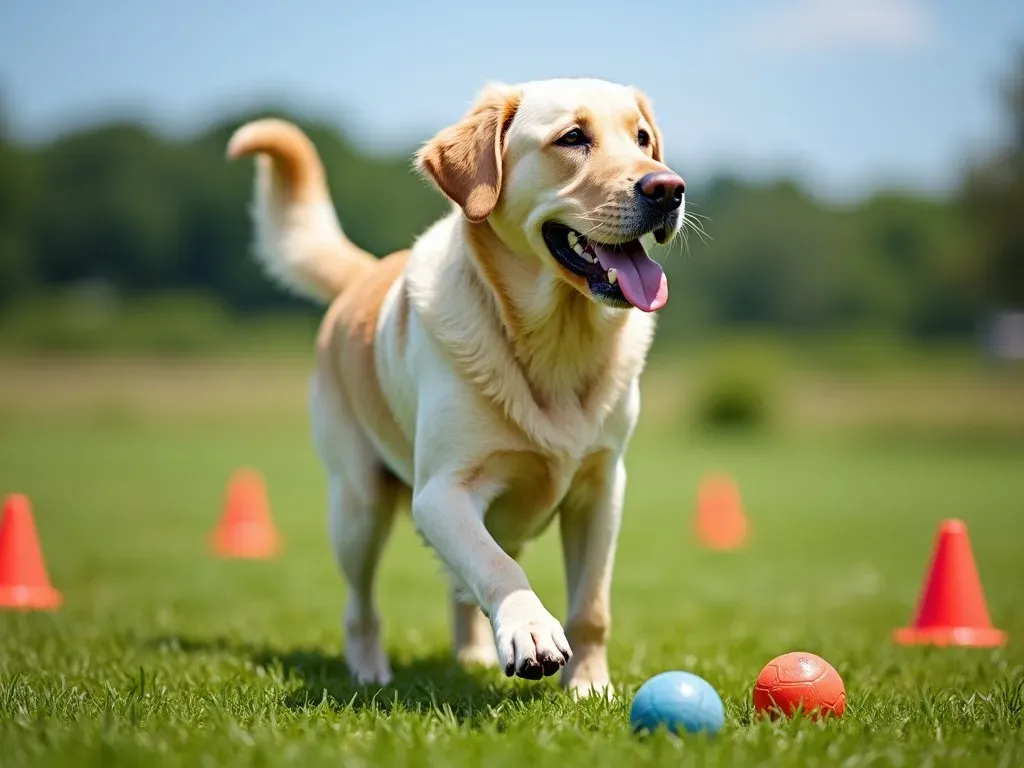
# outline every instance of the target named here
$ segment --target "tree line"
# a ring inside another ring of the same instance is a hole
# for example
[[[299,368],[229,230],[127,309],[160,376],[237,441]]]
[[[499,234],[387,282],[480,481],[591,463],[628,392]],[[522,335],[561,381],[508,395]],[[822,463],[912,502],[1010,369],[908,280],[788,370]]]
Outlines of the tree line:
[[[990,311],[1024,304],[1024,59],[1016,77],[1008,84],[1006,102],[1012,128],[1010,141],[990,160],[966,173],[959,193],[943,198],[884,191],[853,204],[827,204],[789,180],[758,184],[729,176],[688,181],[688,201],[708,237],[691,230],[687,242],[661,252],[673,295],[663,314],[660,333],[670,335],[724,326],[756,326],[788,331],[882,331],[917,338],[971,334]],[[234,313],[302,310],[265,280],[250,257],[251,229],[247,214],[252,192],[252,163],[225,163],[223,150],[234,128],[258,114],[236,115],[189,139],[172,141],[137,123],[117,122],[79,130],[40,147],[20,144],[7,137],[0,114],[0,315],[15,302],[87,281],[103,280],[123,296],[185,290],[208,293]],[[310,133],[322,156],[339,216],[350,238],[380,256],[406,246],[450,205],[411,169],[411,152],[387,157],[367,154],[334,127],[270,109],[257,115],[276,114],[294,120]]]

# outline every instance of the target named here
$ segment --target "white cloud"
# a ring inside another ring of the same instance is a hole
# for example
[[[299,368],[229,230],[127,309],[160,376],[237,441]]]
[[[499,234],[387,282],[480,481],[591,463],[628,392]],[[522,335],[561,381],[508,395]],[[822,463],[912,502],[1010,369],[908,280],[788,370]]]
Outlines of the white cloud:
[[[920,0],[786,0],[781,3],[774,3],[744,21],[739,30],[742,41],[758,48],[804,52],[809,51],[862,50],[866,49],[917,50],[927,47],[936,37],[935,22]]]

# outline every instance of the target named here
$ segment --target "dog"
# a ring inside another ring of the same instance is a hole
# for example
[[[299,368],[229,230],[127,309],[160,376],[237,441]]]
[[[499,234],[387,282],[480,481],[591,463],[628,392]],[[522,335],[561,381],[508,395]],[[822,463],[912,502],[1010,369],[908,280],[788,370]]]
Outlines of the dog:
[[[415,526],[451,575],[455,654],[462,663],[498,665],[509,675],[534,680],[562,671],[562,685],[580,695],[613,691],[609,677],[610,586],[626,483],[623,457],[641,409],[638,382],[652,338],[655,313],[669,297],[664,271],[646,250],[680,233],[685,207],[685,182],[664,164],[665,147],[647,96],[631,87],[590,79],[561,79],[485,87],[464,117],[421,146],[416,165],[453,203],[452,211],[417,238],[411,249],[377,259],[348,240],[339,225],[316,148],[294,124],[269,117],[239,127],[228,144],[228,158],[256,155],[254,221],[256,254],[270,277],[300,295],[329,304],[318,334],[309,401],[315,445],[329,478],[329,536],[349,594],[344,617],[346,665],[359,683],[385,685],[392,679],[374,596],[375,571],[400,501],[408,500]],[[558,517],[568,586],[568,617],[564,628],[536,596],[516,556]]]

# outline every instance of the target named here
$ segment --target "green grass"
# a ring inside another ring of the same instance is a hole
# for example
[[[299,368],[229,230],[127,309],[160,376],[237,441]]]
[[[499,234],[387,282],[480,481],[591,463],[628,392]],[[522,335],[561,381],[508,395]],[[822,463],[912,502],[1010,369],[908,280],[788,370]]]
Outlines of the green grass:
[[[614,585],[613,678],[622,693],[614,702],[573,702],[551,682],[506,681],[498,672],[463,672],[450,661],[446,588],[438,566],[403,519],[386,554],[381,580],[382,611],[397,683],[383,692],[352,686],[340,661],[343,588],[326,545],[324,485],[297,402],[295,417],[193,419],[180,414],[139,416],[113,408],[49,418],[8,416],[0,428],[0,490],[30,493],[52,578],[66,600],[56,614],[0,614],[0,765],[75,765],[556,765],[560,768],[601,765],[1024,765],[1024,447],[1020,442],[835,439],[683,440],[646,421],[629,456],[630,486]],[[952,515],[967,520],[994,621],[1012,635],[1009,646],[994,651],[897,648],[889,633],[910,619],[938,521]],[[780,653],[798,648],[816,652],[834,663],[846,682],[850,706],[840,722],[762,722],[751,717],[750,688],[763,663]],[[628,706],[639,683],[665,669],[687,669],[708,678],[725,700],[727,724],[717,739],[634,738],[628,728]],[[263,470],[287,550],[274,562],[227,562],[213,559],[205,548],[229,471],[245,463]],[[688,529],[695,486],[703,472],[728,470],[739,480],[754,527],[752,546],[742,553],[718,554],[697,549]],[[550,609],[565,613],[557,541],[553,530],[523,557],[527,572]]]

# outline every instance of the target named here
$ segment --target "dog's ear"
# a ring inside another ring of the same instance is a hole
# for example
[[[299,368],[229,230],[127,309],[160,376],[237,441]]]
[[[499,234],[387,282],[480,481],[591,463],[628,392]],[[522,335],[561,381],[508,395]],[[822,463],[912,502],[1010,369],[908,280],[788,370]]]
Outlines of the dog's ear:
[[[417,155],[418,167],[431,178],[444,193],[461,207],[469,221],[479,222],[487,218],[496,206],[501,191],[504,137],[513,119],[519,103],[520,93],[508,86],[493,84],[484,89],[471,109],[459,123],[443,130],[423,147]]]
[[[635,98],[641,113],[651,128],[652,133],[651,138],[653,159],[659,162],[664,162],[664,150],[662,134],[656,122],[649,98],[641,91],[634,89]]]

